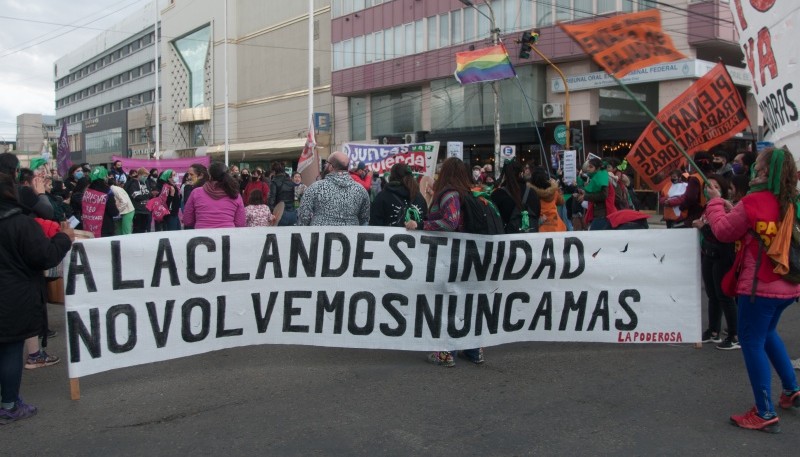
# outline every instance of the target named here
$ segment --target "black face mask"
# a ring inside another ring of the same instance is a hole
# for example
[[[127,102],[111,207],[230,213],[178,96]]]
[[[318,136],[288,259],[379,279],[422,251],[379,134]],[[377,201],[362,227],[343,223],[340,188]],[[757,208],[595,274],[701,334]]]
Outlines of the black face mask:
[[[712,162],[712,167],[716,170],[717,170],[721,169],[724,165],[722,162]]]

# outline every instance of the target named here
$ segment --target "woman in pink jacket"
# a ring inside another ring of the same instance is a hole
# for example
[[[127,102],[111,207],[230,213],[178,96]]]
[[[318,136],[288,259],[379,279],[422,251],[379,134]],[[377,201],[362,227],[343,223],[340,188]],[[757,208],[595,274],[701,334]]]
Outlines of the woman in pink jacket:
[[[733,269],[739,272],[736,282],[736,293],[738,306],[739,338],[748,374],[755,399],[755,406],[743,414],[730,416],[732,423],[743,428],[775,433],[779,431],[779,419],[772,404],[770,362],[780,377],[782,388],[778,403],[782,409],[800,408],[800,392],[795,374],[783,342],[775,329],[782,312],[800,296],[800,285],[788,282],[773,271],[774,265],[754,235],[760,236],[767,247],[775,239],[778,225],[791,205],[797,205],[797,173],[794,159],[789,151],[784,149],[768,149],[760,154],[753,168],[750,192],[733,208],[710,186],[706,187],[709,199],[704,216],[717,239],[724,243],[738,241],[739,248]]]
[[[185,204],[183,221],[185,225],[192,226],[196,229],[246,227],[246,218],[244,205],[239,190],[239,185],[227,171],[227,167],[223,163],[215,162],[210,165],[208,171],[211,178],[201,187],[193,190]]]

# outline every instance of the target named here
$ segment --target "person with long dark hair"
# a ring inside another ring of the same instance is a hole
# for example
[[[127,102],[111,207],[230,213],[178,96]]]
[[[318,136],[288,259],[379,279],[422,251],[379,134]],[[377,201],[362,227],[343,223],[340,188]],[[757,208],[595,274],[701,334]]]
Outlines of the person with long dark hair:
[[[278,222],[277,226],[292,226],[297,224],[297,212],[294,204],[295,198],[295,184],[286,172],[283,162],[277,161],[272,163],[271,167],[272,175],[269,186],[268,205],[271,211],[274,211],[277,204],[283,201],[284,207],[281,219]]]
[[[732,268],[735,256],[734,243],[724,243],[717,239],[705,219],[701,217],[693,222],[693,227],[700,229],[702,235],[701,240],[701,273],[705,291],[708,299],[708,327],[702,336],[702,343],[717,343],[717,348],[723,350],[731,350],[740,349],[737,333],[737,310],[736,303],[732,297],[728,297],[722,290],[722,277]],[[719,193],[722,199],[729,200],[730,182],[721,175],[712,174],[708,176],[707,187],[712,188]],[[729,335],[723,340],[721,334],[721,319],[724,314]]]
[[[369,226],[386,226],[403,227],[406,221],[412,218],[418,222],[422,222],[427,214],[427,204],[420,192],[418,184],[409,165],[402,163],[397,163],[390,169],[389,182],[376,196],[370,207],[370,217]]]
[[[782,389],[778,402],[782,409],[800,409],[800,388],[784,344],[777,331],[777,326],[783,311],[800,297],[800,285],[788,281],[774,271],[775,265],[765,251],[776,241],[779,226],[787,215],[786,223],[794,224],[796,220],[796,207],[798,203],[797,172],[793,155],[783,147],[763,150],[754,164],[750,192],[733,208],[722,198],[719,191],[710,186],[705,188],[709,199],[704,215],[716,238],[722,242],[739,242],[741,246],[734,261],[733,274],[737,273],[734,286],[738,308],[739,340],[756,405],[744,413],[729,417],[732,423],[743,428],[776,433],[780,430],[779,421],[771,397],[771,363],[780,378]]]
[[[19,395],[23,369],[23,352],[26,339],[42,334],[46,328],[45,278],[43,271],[58,265],[69,250],[75,234],[66,222],[61,223],[59,232],[48,238],[43,231],[42,226],[26,214],[28,210],[17,202],[16,185],[13,174],[0,172],[0,251],[0,280],[5,285],[0,301],[0,396],[0,424],[6,424],[33,416],[37,413],[37,408],[23,402]]]
[[[537,231],[540,212],[539,199],[533,189],[528,186],[523,176],[523,171],[521,165],[515,159],[506,163],[501,170],[500,183],[491,195],[491,199],[497,208],[503,221],[506,233],[519,233],[522,228],[518,226],[519,221],[511,221],[515,210],[519,212],[528,211],[528,226],[526,231]]]
[[[422,225],[423,230],[450,232],[462,232],[464,228],[464,214],[462,210],[462,204],[463,200],[471,190],[472,183],[467,166],[464,162],[457,158],[451,157],[443,162],[438,178],[435,182],[433,188],[434,194],[430,211],[427,218]],[[440,351],[429,354],[427,360],[436,365],[446,367],[455,367],[455,355],[460,355],[475,364],[484,363],[484,356],[482,347],[460,351]],[[415,230],[420,225],[415,221],[411,220],[405,223],[405,227],[410,230]]]
[[[238,182],[229,174],[226,166],[220,162],[213,162],[208,169],[210,180],[200,187],[193,190],[184,208],[184,223],[197,229],[210,228],[246,227],[246,215],[244,205],[239,190]]]

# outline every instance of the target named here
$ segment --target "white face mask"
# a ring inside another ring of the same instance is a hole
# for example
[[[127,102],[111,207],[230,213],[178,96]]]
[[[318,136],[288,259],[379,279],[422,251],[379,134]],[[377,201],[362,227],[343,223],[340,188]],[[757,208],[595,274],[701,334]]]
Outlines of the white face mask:
[[[476,180],[477,179],[481,176],[481,172],[479,171],[473,171],[473,176]]]

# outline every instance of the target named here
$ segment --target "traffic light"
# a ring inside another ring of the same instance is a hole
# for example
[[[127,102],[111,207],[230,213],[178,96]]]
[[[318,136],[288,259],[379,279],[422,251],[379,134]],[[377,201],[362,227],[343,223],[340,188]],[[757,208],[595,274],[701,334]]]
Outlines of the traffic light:
[[[530,53],[532,49],[532,45],[538,41],[539,35],[538,31],[525,31],[519,41],[520,45],[519,58],[522,59],[530,59]]]
[[[583,134],[582,129],[578,128],[570,128],[571,138],[571,144],[574,149],[583,149]]]

